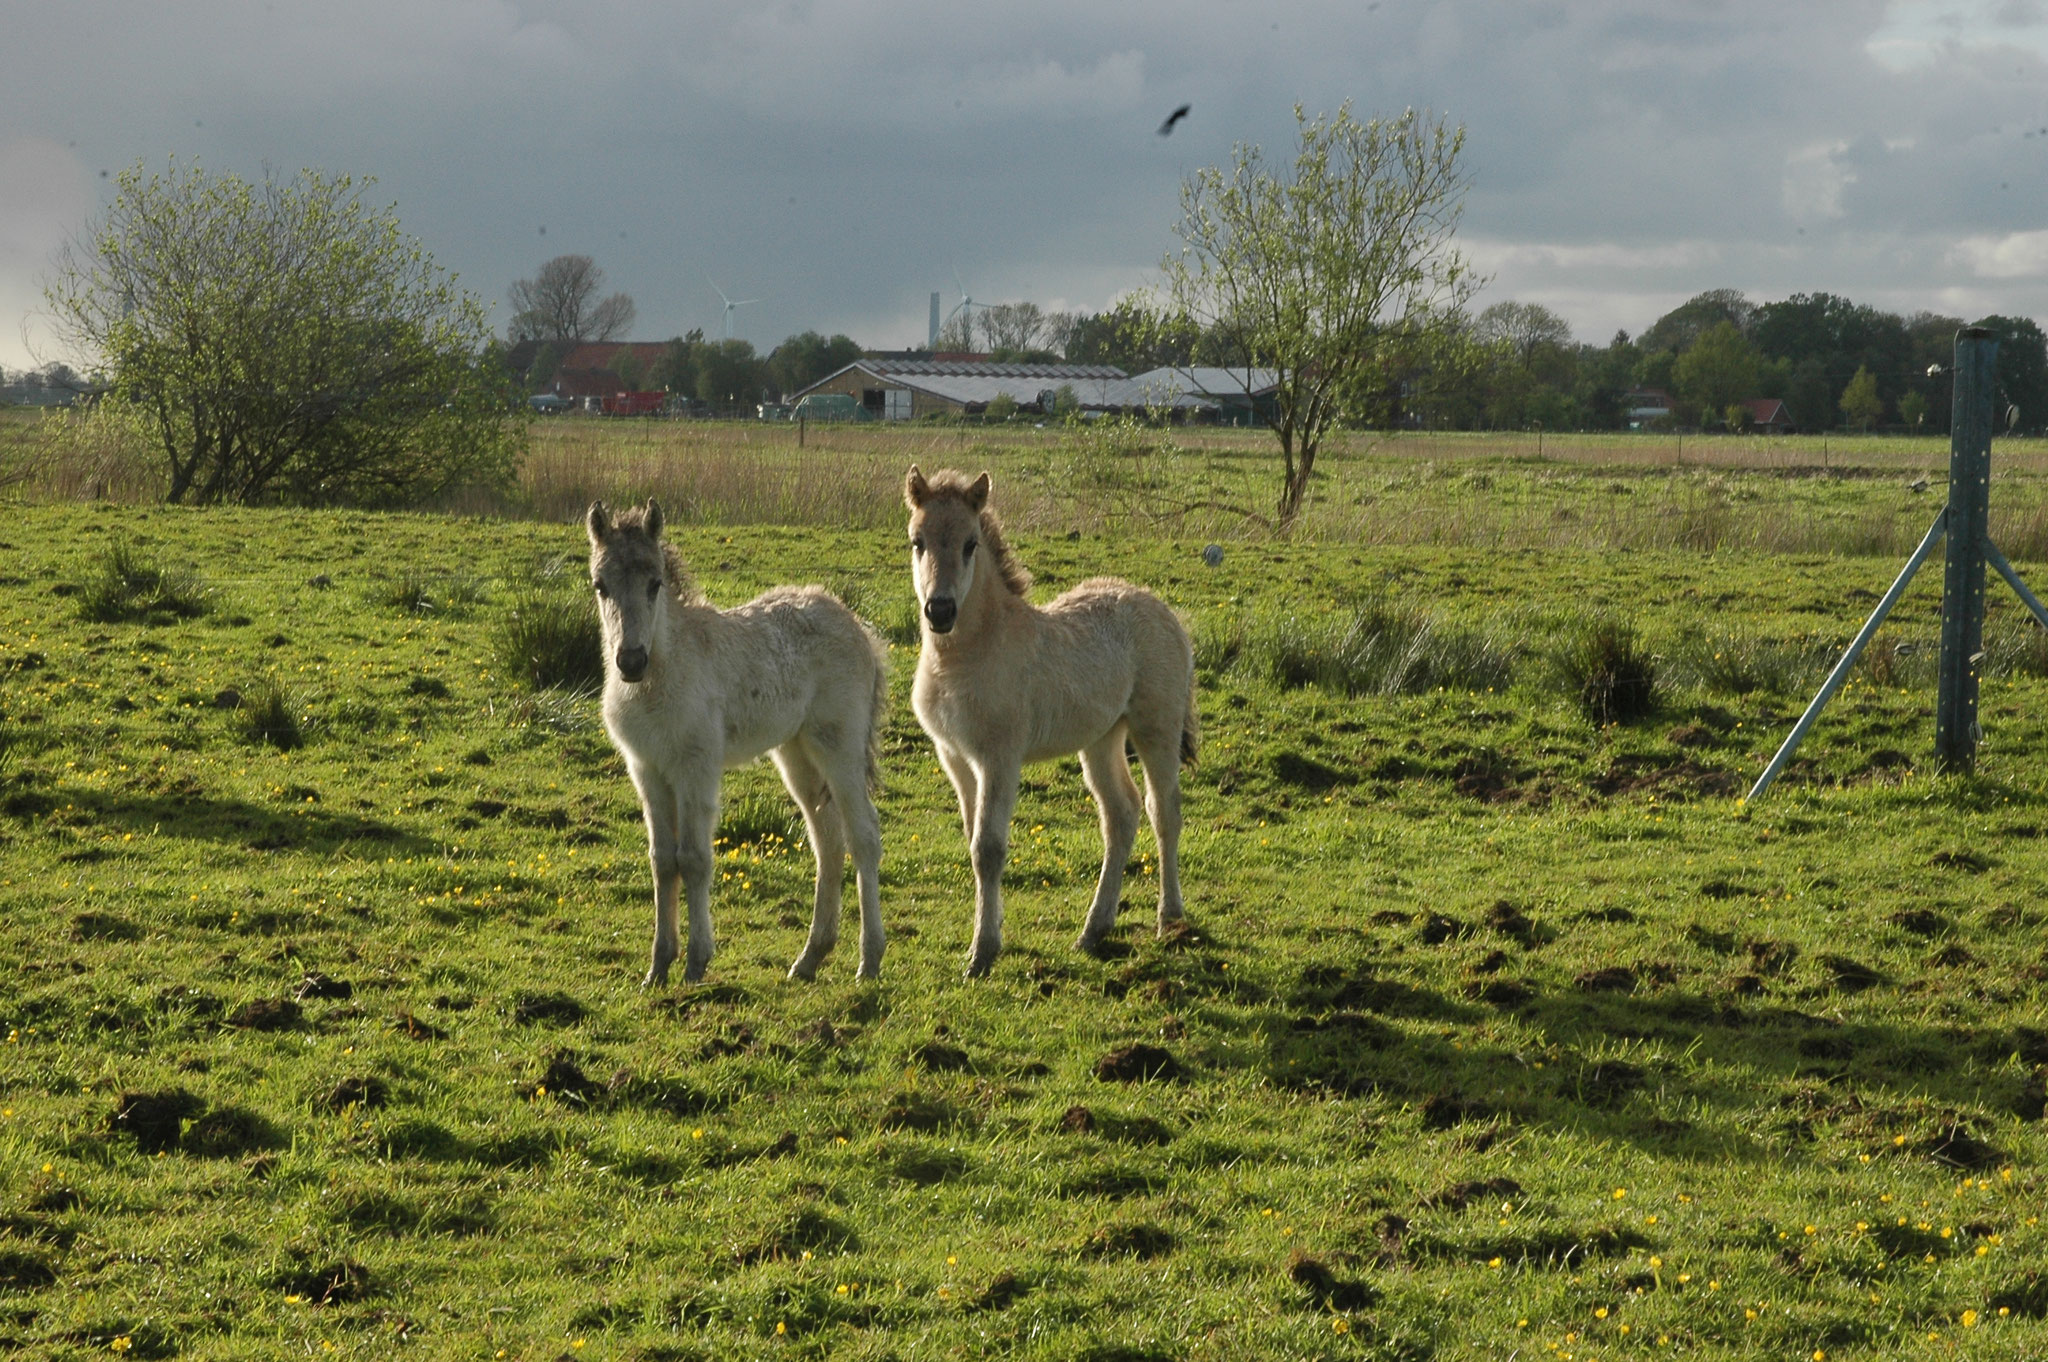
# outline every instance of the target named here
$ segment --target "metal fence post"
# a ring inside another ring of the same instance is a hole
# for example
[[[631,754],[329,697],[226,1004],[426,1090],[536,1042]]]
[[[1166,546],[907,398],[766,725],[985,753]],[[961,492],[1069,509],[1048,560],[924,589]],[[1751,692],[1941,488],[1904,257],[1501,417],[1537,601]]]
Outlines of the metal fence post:
[[[1936,725],[1935,759],[1940,770],[1972,771],[1978,738],[1978,670],[1982,649],[1990,460],[1997,339],[1988,329],[1971,327],[1958,331],[1955,344],[1951,453]]]

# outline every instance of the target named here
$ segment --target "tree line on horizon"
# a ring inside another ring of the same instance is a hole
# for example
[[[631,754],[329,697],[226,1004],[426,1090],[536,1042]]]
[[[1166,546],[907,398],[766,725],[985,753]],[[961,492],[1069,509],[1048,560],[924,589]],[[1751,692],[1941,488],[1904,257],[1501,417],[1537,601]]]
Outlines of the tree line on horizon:
[[[1541,304],[1505,300],[1468,314],[1440,317],[1429,333],[1375,346],[1384,359],[1343,395],[1344,421],[1359,426],[1482,429],[1624,430],[1646,390],[1672,398],[1669,425],[1692,430],[1741,430],[1751,418],[1750,399],[1779,399],[1799,431],[1878,430],[1936,434],[1947,432],[1952,339],[1965,320],[1928,311],[1900,315],[1823,291],[1757,304],[1737,289],[1719,288],[1697,294],[1634,336],[1620,330],[1603,346],[1576,341],[1568,319]],[[1132,374],[1167,365],[1242,366],[1225,324],[1202,325],[1145,294],[1132,294],[1099,313],[1048,310],[1026,300],[982,306],[949,317],[934,350],[984,354],[999,362],[1112,365]],[[865,350],[848,336],[808,330],[788,337],[765,355],[744,339],[711,340],[695,330],[670,340],[651,364],[629,350],[613,366],[623,388],[682,392],[714,407],[730,408],[794,393],[860,358]],[[546,386],[576,343],[620,340],[635,311],[626,294],[597,298],[604,277],[587,256],[558,257],[511,291],[516,310],[510,339],[539,341],[519,373],[530,390]],[[2020,431],[2048,430],[2048,337],[2032,319],[1994,315],[1975,321],[2001,336],[1998,371],[2001,424]],[[569,285],[574,297],[541,287],[551,280]]]

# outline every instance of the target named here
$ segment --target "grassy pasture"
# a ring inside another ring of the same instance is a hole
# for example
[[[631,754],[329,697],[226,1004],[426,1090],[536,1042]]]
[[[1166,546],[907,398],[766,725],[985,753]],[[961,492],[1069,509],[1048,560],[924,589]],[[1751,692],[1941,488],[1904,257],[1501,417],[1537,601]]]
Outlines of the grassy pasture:
[[[1103,961],[1071,952],[1100,844],[1074,761],[1030,771],[1013,835],[1007,952],[988,981],[961,982],[972,889],[956,813],[906,702],[913,652],[896,649],[884,803],[885,979],[856,986],[850,939],[811,987],[782,981],[807,922],[809,865],[792,808],[764,764],[728,776],[710,984],[641,994],[650,898],[637,810],[589,698],[527,689],[494,643],[521,603],[581,592],[581,531],[558,521],[55,505],[11,508],[0,542],[0,887],[14,932],[0,984],[0,1350],[27,1356],[668,1358],[1013,1356],[1043,1358],[2029,1358],[2048,1350],[2047,1103],[2048,659],[2003,598],[1994,605],[1979,776],[1929,776],[1936,574],[1927,573],[1781,788],[1753,810],[1735,800],[1893,570],[1885,543],[1826,538],[1881,519],[1916,539],[1937,504],[1892,468],[1835,476],[1355,454],[1331,477],[1371,503],[1295,542],[1232,536],[1214,570],[1198,554],[1215,521],[1157,516],[1157,486],[1087,515],[1032,472],[1047,443],[946,451],[874,442],[858,525],[683,524],[677,540],[714,600],[731,604],[776,581],[824,580],[900,640],[911,623],[893,484],[907,460],[997,463],[1043,595],[1105,569],[1152,584],[1188,615],[1201,649],[1204,756],[1188,774],[1187,933],[1151,935],[1149,836],[1140,836],[1119,948]],[[1661,678],[1650,718],[1597,728],[1550,662],[1551,643],[1596,613],[1632,621]],[[1168,491],[1270,471],[1245,453],[1202,448],[1173,461]],[[1718,506],[1723,534],[1688,540],[1609,503]],[[1406,671],[1363,646],[1365,618],[1411,642]],[[1999,484],[2008,540],[2029,515],[2025,473]]]

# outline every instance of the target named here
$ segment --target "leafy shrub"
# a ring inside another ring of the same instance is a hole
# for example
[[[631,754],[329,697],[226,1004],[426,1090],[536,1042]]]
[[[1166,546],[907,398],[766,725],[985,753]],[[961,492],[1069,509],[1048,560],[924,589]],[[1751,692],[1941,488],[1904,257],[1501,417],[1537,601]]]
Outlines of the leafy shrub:
[[[149,558],[128,544],[115,544],[102,556],[97,572],[80,588],[80,618],[93,623],[114,623],[131,621],[166,622],[175,618],[197,618],[212,609],[204,581],[188,570],[171,567]]]
[[[1548,654],[1555,680],[1595,724],[1626,723],[1649,715],[1656,707],[1658,667],[1655,657],[1644,647],[1632,622],[1605,616],[1590,616],[1568,621]]]
[[[501,670],[535,691],[557,688],[573,691],[595,689],[603,684],[602,640],[593,604],[587,596],[535,589],[518,598],[496,631],[496,650]]]

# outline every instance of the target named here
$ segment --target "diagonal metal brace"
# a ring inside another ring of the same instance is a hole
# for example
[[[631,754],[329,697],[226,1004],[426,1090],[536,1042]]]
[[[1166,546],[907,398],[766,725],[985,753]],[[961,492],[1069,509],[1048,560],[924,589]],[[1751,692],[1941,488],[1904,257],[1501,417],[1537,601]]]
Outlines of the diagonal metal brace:
[[[1984,547],[1987,563],[1997,571],[2012,588],[2043,628],[2048,630],[2048,610],[2020,578],[2009,562],[1995,544],[1986,539]]]
[[[1862,652],[1923,564],[1942,539],[1946,529],[1948,510],[1945,505],[1890,588],[1882,598],[1744,800],[1752,803],[1769,789],[1828,702],[1848,678]],[[2048,616],[2043,616],[2044,627],[2048,627]]]

